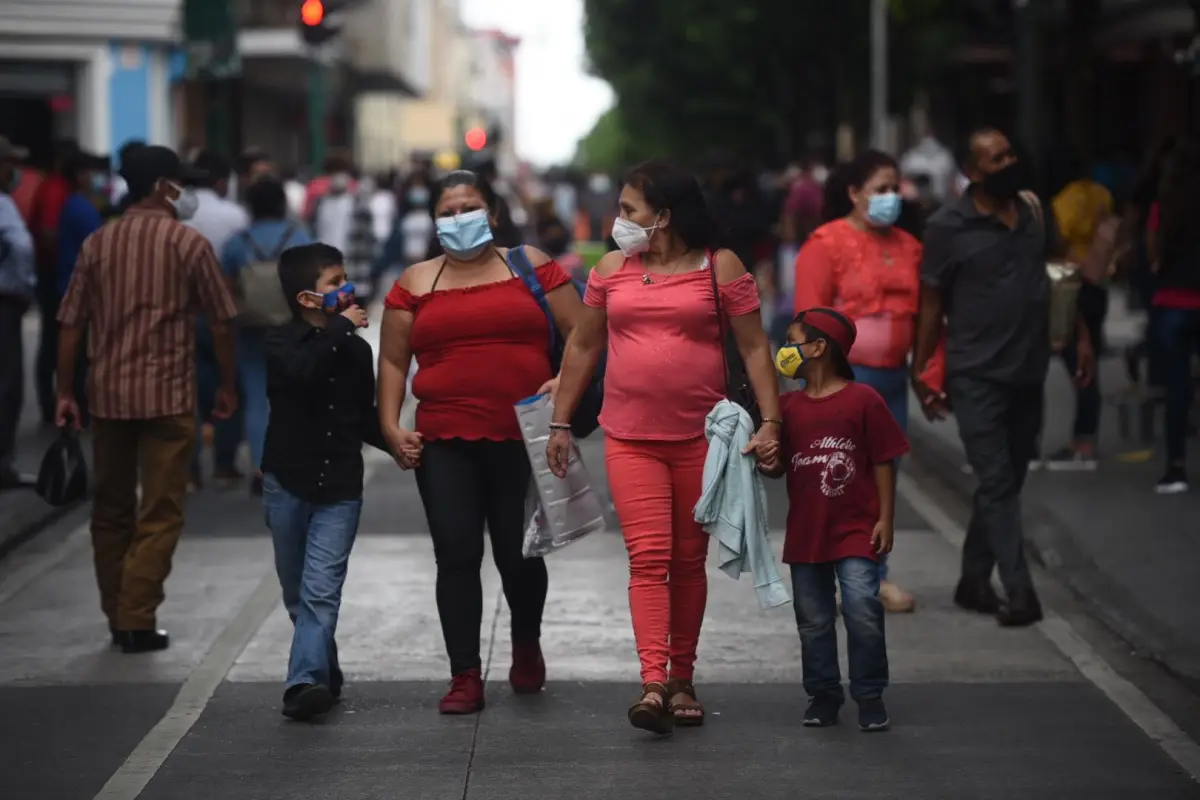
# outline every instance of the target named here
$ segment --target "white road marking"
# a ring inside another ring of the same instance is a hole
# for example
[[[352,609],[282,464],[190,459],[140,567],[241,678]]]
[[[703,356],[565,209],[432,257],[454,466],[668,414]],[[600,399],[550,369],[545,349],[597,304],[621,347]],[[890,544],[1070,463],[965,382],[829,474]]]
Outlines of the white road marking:
[[[136,800],[183,738],[202,714],[213,695],[243,651],[281,601],[277,576],[273,568],[264,575],[256,589],[237,615],[225,628],[186,680],[167,713],[145,736],[119,769],[114,773],[96,796],[94,800]],[[364,485],[370,482],[382,462],[367,462],[364,466]]]
[[[1116,672],[1074,629],[1068,621],[1049,608],[1044,608],[1045,619],[1038,626],[1039,631],[1092,683],[1194,780],[1200,780],[1200,746],[1193,740],[1146,696],[1139,688]],[[898,491],[930,525],[942,537],[957,548],[961,548],[966,534],[908,475],[900,474],[898,482]]]

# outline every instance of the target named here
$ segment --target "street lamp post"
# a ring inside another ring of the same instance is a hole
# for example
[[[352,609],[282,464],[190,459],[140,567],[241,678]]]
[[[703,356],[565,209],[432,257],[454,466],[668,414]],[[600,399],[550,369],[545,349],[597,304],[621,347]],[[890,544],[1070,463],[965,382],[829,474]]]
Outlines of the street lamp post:
[[[887,149],[888,71],[888,0],[872,0],[870,22],[871,48],[871,139],[873,147],[880,150]]]

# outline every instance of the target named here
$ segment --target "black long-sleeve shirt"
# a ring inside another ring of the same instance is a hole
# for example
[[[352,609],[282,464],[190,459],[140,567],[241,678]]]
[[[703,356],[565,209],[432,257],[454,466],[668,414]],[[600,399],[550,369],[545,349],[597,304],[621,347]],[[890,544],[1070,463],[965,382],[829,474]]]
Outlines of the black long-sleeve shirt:
[[[387,452],[375,407],[375,379],[371,346],[357,335],[353,323],[339,315],[330,318],[325,328],[318,328],[299,320],[268,332],[266,339],[267,387],[270,410],[262,467],[264,473],[272,474],[286,491],[313,504],[327,504],[359,498],[363,492],[363,461],[361,452],[364,442]]]

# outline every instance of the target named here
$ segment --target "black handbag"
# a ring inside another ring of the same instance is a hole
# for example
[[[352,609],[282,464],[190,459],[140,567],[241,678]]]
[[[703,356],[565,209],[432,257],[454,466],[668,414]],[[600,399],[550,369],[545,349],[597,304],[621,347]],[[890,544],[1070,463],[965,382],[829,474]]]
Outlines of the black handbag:
[[[716,273],[716,252],[708,253],[708,266],[716,309],[725,375],[727,399],[739,405],[748,412],[756,429],[762,425],[762,414],[748,376],[745,364],[723,308]]]
[[[58,507],[69,505],[85,499],[88,487],[88,470],[79,436],[72,423],[68,423],[60,431],[59,437],[50,446],[42,459],[35,488],[38,495],[50,505]]]

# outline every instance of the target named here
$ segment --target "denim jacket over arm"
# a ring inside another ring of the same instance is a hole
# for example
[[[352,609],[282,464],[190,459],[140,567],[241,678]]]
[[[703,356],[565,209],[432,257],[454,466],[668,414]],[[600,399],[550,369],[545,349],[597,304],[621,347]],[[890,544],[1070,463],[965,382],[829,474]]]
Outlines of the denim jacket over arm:
[[[704,467],[702,494],[694,510],[694,518],[719,545],[719,565],[723,572],[736,580],[744,572],[752,572],[760,608],[765,609],[789,603],[790,598],[780,576],[770,544],[768,532],[766,492],[753,455],[742,455],[752,436],[753,424],[748,412],[729,400],[721,400],[707,416],[705,432],[709,447]]]

